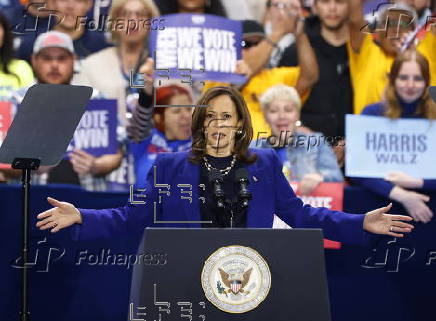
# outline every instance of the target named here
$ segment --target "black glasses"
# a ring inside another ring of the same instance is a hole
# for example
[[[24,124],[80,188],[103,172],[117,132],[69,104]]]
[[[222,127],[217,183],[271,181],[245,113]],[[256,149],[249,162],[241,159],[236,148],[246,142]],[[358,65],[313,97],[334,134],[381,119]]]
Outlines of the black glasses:
[[[257,46],[261,41],[262,40],[254,41],[247,41],[243,40],[242,42],[241,40],[241,45],[243,49],[248,49],[252,47]]]

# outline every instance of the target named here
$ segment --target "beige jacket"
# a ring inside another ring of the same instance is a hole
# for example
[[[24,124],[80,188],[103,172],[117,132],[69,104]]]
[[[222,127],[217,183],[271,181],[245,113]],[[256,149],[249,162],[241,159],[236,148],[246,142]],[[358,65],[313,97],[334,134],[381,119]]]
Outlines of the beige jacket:
[[[122,75],[120,62],[116,51],[116,47],[109,47],[93,54],[84,59],[82,63],[80,72],[73,80],[74,84],[90,86],[99,91],[108,99],[117,99],[118,103],[118,112],[119,118],[124,124],[126,120],[126,88],[129,84],[127,80]]]

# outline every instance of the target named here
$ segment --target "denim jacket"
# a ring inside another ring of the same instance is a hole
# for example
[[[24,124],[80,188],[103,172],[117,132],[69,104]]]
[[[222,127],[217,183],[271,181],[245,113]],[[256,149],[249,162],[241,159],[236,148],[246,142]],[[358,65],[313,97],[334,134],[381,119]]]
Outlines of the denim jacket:
[[[307,174],[314,173],[318,173],[323,176],[325,182],[343,182],[343,176],[338,164],[336,157],[325,136],[320,133],[316,132],[309,134],[305,134],[300,132],[296,132],[292,135],[287,136],[291,138],[284,149],[276,149],[283,164],[283,170],[288,179],[299,181]],[[251,147],[260,148],[275,148],[264,138],[252,142]]]

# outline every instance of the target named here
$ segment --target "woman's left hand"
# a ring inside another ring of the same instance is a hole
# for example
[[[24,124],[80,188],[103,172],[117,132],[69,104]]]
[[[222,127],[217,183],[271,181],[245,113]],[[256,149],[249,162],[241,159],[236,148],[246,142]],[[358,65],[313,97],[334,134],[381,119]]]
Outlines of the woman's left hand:
[[[412,217],[401,215],[397,215],[385,214],[392,208],[392,202],[388,206],[377,209],[366,213],[363,224],[363,229],[369,232],[376,234],[382,234],[389,235],[395,237],[404,237],[403,233],[410,233],[414,227],[413,225],[403,222],[404,221],[411,221],[414,219]]]
[[[401,172],[390,172],[384,179],[388,181],[395,185],[405,188],[414,189],[418,188],[422,188],[423,184],[423,179],[417,178],[415,178],[405,173]]]

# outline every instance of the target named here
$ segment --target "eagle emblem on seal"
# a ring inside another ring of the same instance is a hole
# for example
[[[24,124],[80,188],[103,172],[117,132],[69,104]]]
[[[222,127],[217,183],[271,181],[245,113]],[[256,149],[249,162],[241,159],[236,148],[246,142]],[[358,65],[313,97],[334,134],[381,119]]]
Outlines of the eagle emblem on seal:
[[[228,289],[224,289],[224,293],[226,294],[231,292],[236,295],[237,293],[249,294],[249,291],[244,290],[245,286],[249,283],[250,277],[252,271],[252,267],[246,271],[242,273],[228,273],[223,270],[224,269],[219,268],[220,276],[221,274],[221,279],[224,284]]]

